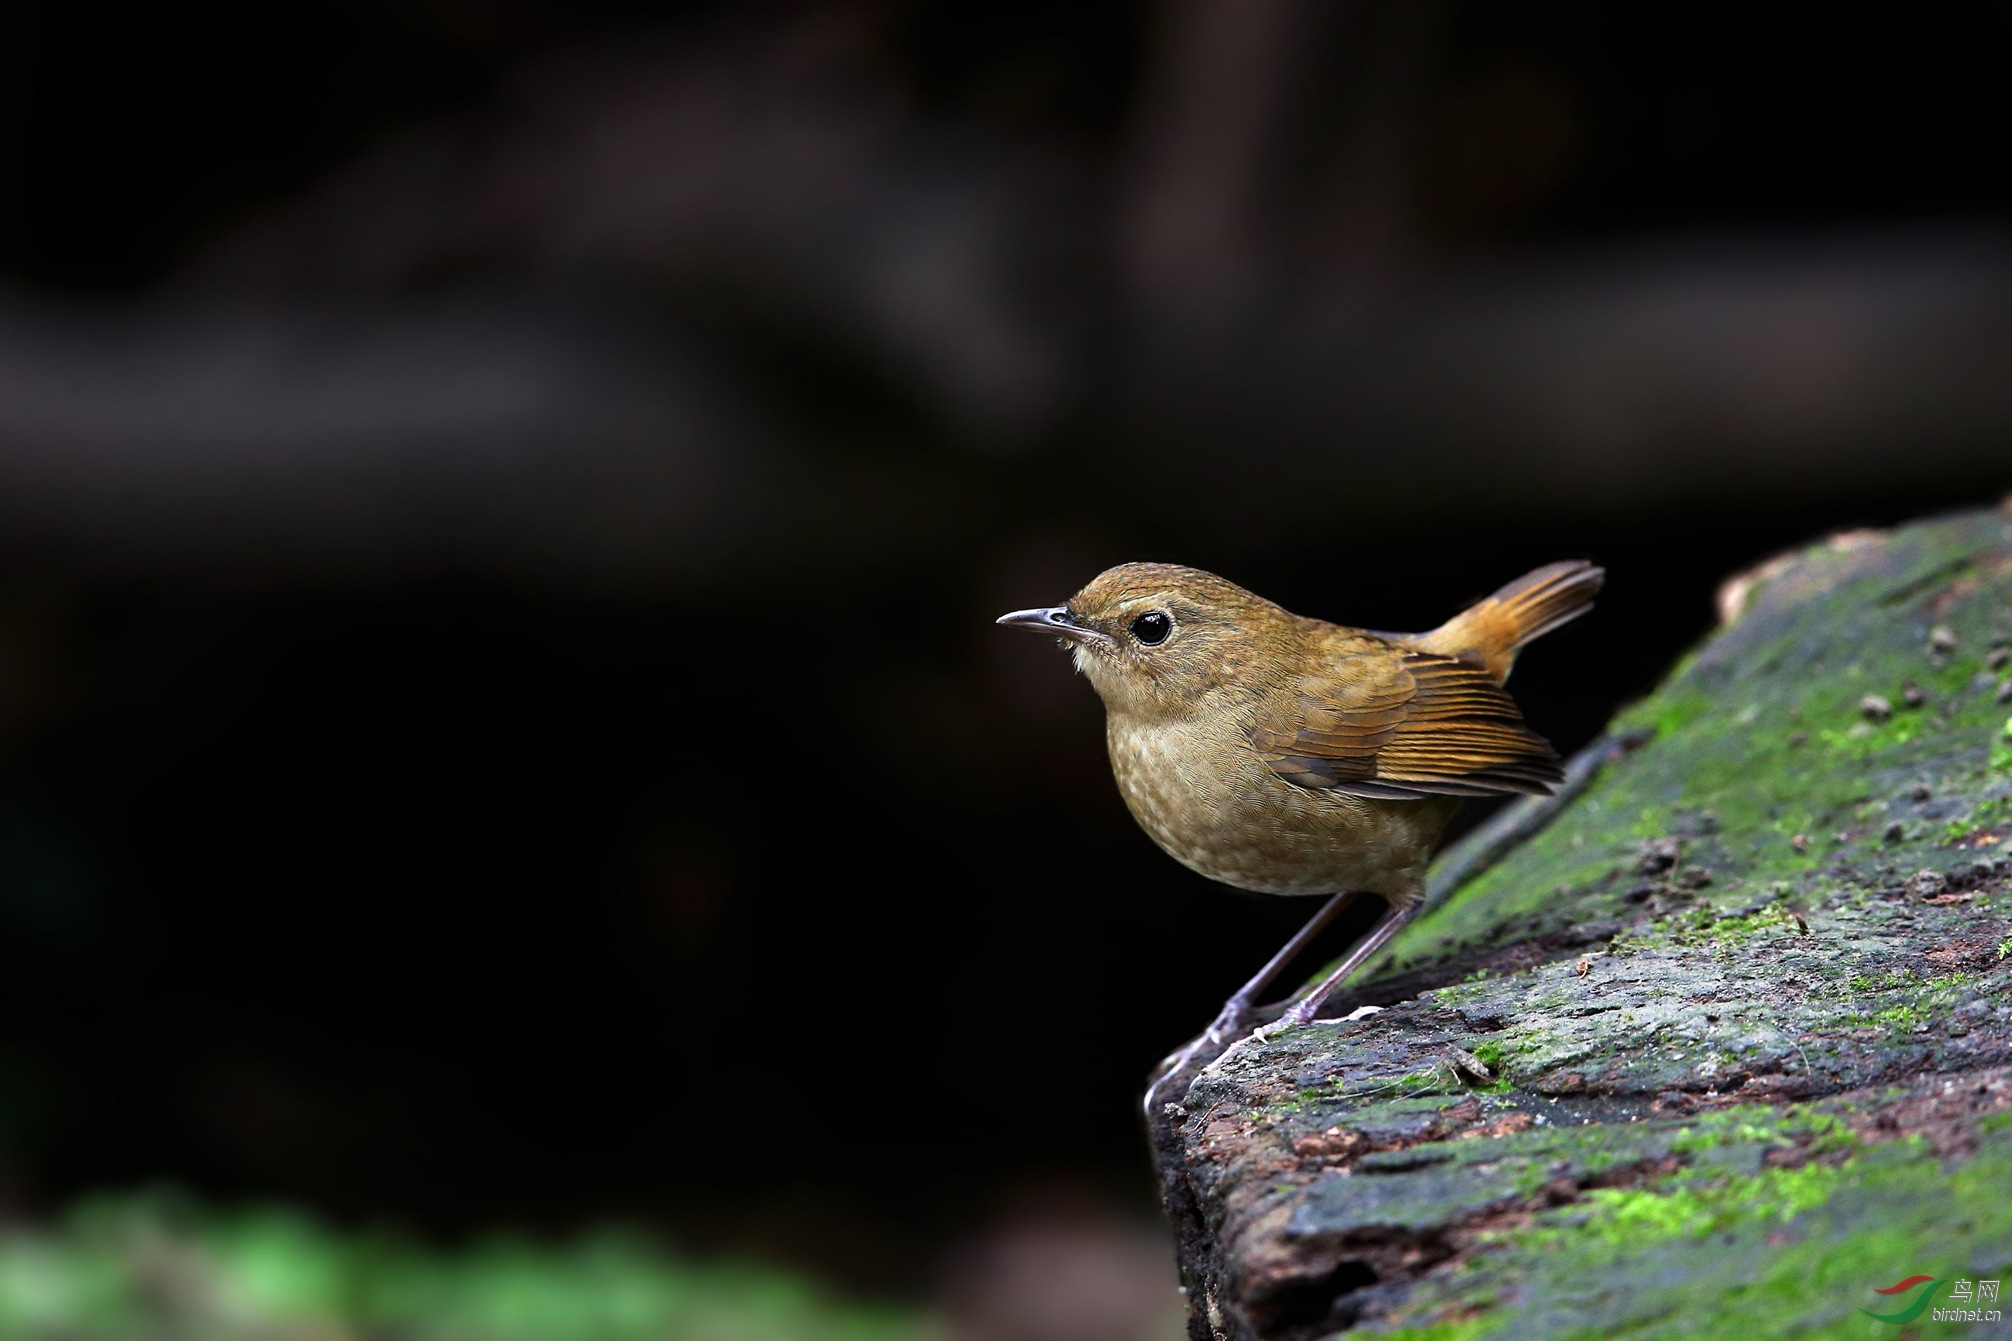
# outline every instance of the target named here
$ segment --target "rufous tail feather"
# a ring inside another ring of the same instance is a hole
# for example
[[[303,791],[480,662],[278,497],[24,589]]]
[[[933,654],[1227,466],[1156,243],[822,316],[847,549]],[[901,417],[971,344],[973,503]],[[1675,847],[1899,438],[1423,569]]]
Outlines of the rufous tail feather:
[[[1411,642],[1425,650],[1482,662],[1498,682],[1506,681],[1518,651],[1528,643],[1587,612],[1604,581],[1604,570],[1586,561],[1566,561],[1543,566],[1510,583],[1431,632],[1415,636]]]

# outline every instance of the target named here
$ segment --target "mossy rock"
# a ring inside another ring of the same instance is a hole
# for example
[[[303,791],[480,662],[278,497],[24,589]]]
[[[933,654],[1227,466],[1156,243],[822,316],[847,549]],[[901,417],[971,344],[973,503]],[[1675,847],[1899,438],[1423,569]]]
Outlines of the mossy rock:
[[[1728,585],[1727,623],[1609,733],[1643,741],[1409,930],[1319,1022],[1240,1043],[1153,1116],[1156,1158],[1177,1231],[1195,1338],[1682,1336],[1901,1335],[1866,1313],[2003,1307],[1957,1285],[2012,1276],[2012,663],[2012,515],[1996,510],[1832,539]],[[1875,1293],[1915,1275],[1928,1283]]]

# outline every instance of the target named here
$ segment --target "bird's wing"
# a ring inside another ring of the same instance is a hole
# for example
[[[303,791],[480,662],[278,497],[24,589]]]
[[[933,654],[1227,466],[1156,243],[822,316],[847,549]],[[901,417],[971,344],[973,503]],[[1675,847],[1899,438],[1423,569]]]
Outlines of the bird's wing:
[[[1302,679],[1280,709],[1250,731],[1250,742],[1273,772],[1295,785],[1385,799],[1418,799],[1428,795],[1486,796],[1519,793],[1548,794],[1563,777],[1560,759],[1549,743],[1526,727],[1517,706],[1484,666],[1465,660],[1365,640],[1362,650],[1342,653],[1321,672]]]

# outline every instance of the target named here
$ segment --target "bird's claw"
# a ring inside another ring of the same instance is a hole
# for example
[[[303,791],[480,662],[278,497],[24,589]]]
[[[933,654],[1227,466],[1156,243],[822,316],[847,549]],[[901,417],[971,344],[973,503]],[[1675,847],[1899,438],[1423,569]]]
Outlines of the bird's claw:
[[[1317,1014],[1318,1006],[1309,1009],[1305,1000],[1293,1003],[1270,1028],[1274,1033],[1290,1027],[1310,1023]]]
[[[1178,1050],[1164,1058],[1154,1072],[1145,1097],[1146,1108],[1150,1116],[1154,1101],[1162,1087],[1196,1063],[1197,1059],[1205,1057],[1211,1062],[1243,1037],[1249,1029],[1250,1011],[1235,1001],[1226,1006],[1202,1033]]]
[[[1207,1045],[1219,1044],[1226,1045],[1244,1033],[1249,1023],[1249,1012],[1241,1009],[1233,1011],[1225,1009],[1216,1018],[1204,1032],[1199,1041]]]

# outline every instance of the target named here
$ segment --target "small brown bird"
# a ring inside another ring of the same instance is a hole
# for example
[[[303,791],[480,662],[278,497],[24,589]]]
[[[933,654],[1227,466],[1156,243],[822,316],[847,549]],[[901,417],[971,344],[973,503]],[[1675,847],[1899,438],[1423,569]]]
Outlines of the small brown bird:
[[[1154,1089],[1208,1048],[1241,1035],[1259,994],[1354,896],[1380,894],[1390,909],[1328,978],[1290,1004],[1281,1024],[1311,1021],[1329,994],[1410,919],[1422,897],[1428,861],[1464,797],[1549,792],[1564,776],[1557,752],[1528,727],[1503,685],[1522,646],[1589,610],[1604,571],[1583,561],[1538,568],[1427,634],[1376,633],[1295,615],[1208,572],[1170,564],[1130,563],[1104,571],[1063,606],[1012,612],[998,623],[1056,634],[1105,703],[1108,752],[1121,793],[1134,818],[1163,850],[1190,869],[1238,888],[1274,894],[1331,896],[1318,915],[1227,1003],[1207,1032],[1162,1064]]]

